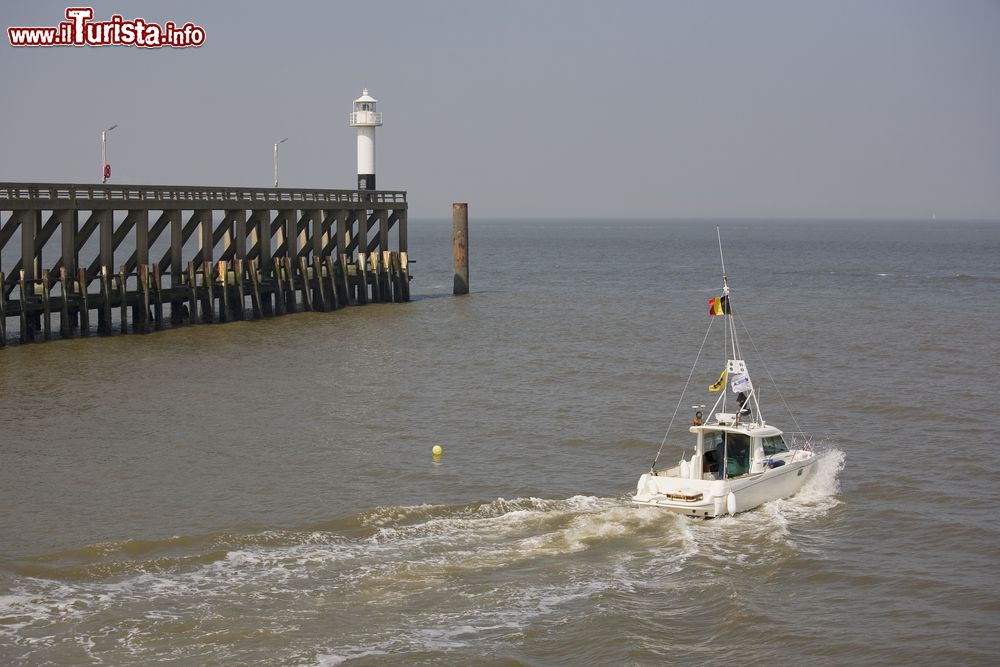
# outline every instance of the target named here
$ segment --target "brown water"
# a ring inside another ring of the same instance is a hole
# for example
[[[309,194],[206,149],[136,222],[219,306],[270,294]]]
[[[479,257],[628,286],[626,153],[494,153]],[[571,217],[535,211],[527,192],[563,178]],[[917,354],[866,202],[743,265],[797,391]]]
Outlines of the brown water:
[[[1000,355],[1000,309],[992,295],[1000,283],[1000,224],[744,223],[722,225],[735,305],[796,418],[825,454],[801,494],[735,517],[697,522],[626,502],[652,460],[708,323],[706,300],[719,285],[714,224],[566,222],[472,224],[472,296],[451,298],[449,226],[442,222],[411,223],[415,301],[249,323],[191,327],[153,335],[65,341],[0,349],[0,664],[568,664],[991,664],[1000,650],[1000,524],[996,517],[1000,461],[989,379]],[[719,371],[716,353],[697,370],[679,418],[685,421]],[[766,382],[761,393],[769,421],[793,430],[776,391]],[[683,432],[670,437],[661,461],[676,460]],[[430,457],[434,442],[445,447],[440,463]],[[763,380],[756,352],[747,359]]]

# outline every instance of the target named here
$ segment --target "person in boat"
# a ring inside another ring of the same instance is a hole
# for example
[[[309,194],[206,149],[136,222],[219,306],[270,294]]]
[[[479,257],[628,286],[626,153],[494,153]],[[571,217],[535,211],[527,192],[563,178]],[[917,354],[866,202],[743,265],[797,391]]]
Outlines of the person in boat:
[[[710,449],[706,448],[703,460],[703,473],[711,473],[717,477],[721,475],[722,466],[725,459],[726,447],[725,436],[723,433],[723,437],[716,443],[715,447]]]
[[[739,415],[744,416],[750,414],[750,410],[747,404],[748,400],[748,395],[744,392],[739,392],[737,396],[737,400]]]
[[[692,426],[698,426],[702,425],[702,419],[703,415],[702,411],[697,411],[692,421]]]

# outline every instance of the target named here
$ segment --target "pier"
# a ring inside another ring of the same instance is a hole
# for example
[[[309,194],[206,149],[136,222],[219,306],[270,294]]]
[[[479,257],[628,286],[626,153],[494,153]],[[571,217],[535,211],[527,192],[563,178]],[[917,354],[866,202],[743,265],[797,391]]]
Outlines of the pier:
[[[75,184],[0,183],[0,346],[6,346],[16,327],[21,342],[118,333],[144,333],[176,326],[268,317],[305,310],[326,311],[372,302],[404,302],[410,300],[406,193],[402,191]]]

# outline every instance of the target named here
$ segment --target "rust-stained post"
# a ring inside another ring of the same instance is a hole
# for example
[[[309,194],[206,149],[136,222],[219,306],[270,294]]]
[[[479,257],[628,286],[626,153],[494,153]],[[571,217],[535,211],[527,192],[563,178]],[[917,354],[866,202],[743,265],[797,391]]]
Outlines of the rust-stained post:
[[[468,236],[468,203],[453,203],[453,246],[454,268],[454,284],[453,295],[469,294]]]

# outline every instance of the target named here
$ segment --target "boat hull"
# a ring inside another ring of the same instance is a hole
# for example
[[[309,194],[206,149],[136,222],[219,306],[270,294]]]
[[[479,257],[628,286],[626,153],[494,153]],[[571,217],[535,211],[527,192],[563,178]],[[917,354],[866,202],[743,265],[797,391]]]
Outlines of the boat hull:
[[[750,510],[772,500],[788,497],[797,493],[811,474],[816,458],[812,451],[798,450],[789,453],[784,465],[760,473],[722,480],[716,479],[691,479],[665,473],[647,473],[641,476],[632,503],[653,506],[689,516],[708,518]]]

